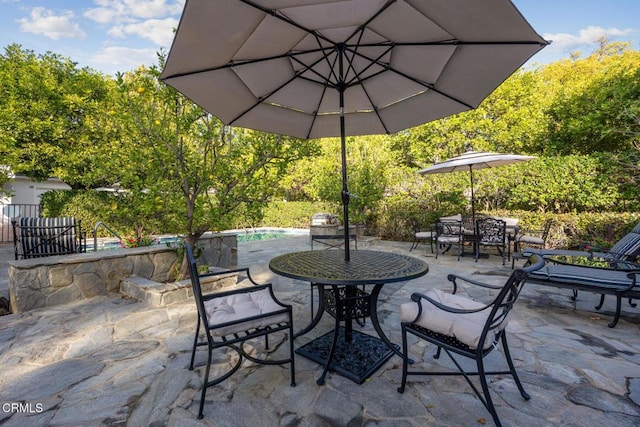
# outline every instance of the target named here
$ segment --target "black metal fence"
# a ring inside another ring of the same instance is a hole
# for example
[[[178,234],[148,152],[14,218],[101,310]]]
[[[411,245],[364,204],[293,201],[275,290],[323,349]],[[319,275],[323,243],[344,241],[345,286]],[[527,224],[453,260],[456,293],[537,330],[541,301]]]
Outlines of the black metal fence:
[[[22,217],[39,217],[40,209],[40,204],[10,204],[8,205],[0,205],[0,243],[13,243],[13,232],[11,222],[14,219]]]

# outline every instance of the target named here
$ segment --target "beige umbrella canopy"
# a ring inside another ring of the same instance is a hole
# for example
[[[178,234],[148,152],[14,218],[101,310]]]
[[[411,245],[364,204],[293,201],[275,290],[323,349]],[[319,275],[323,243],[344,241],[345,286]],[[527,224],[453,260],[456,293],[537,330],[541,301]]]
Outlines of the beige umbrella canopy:
[[[427,168],[418,171],[419,174],[434,174],[449,173],[461,171],[468,171],[470,175],[472,216],[473,223],[475,224],[475,204],[474,191],[473,170],[487,168],[497,167],[516,163],[529,161],[535,158],[535,156],[531,156],[512,154],[506,154],[487,152],[477,152],[471,151],[464,154],[433,165]]]
[[[510,0],[187,0],[161,79],[227,124],[302,138],[341,137],[345,241],[348,241],[348,194],[346,179],[345,136],[390,133],[474,108],[511,74],[548,43],[533,30]],[[350,257],[345,244],[345,258]]]

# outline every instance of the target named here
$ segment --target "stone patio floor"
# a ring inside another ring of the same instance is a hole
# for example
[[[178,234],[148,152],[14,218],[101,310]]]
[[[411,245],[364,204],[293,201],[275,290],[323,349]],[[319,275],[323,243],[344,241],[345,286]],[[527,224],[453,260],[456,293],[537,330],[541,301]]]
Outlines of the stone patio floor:
[[[196,319],[195,305],[192,301],[156,308],[116,295],[85,302],[0,317],[0,424],[4,426],[95,426],[99,425],[160,426],[463,426],[493,425],[491,418],[462,377],[411,378],[404,395],[397,392],[401,374],[401,359],[395,355],[362,386],[331,372],[324,386],[315,384],[322,367],[300,356],[296,356],[296,387],[290,387],[288,366],[258,366],[247,363],[228,380],[208,391],[204,421],[196,419],[203,368],[187,371]],[[581,292],[577,302],[571,301],[569,291],[527,284],[508,323],[509,341],[516,366],[531,400],[523,402],[511,378],[495,378],[490,385],[499,416],[505,426],[640,426],[640,308],[631,308],[625,300],[622,318],[615,329],[609,328],[614,300],[609,296],[602,311],[594,310],[599,296]],[[445,254],[437,259],[423,246],[410,254],[425,258],[431,267],[427,276],[404,283],[384,285],[379,314],[384,329],[394,342],[400,342],[399,304],[409,300],[410,293],[434,286],[447,289],[446,274],[457,271],[489,283],[502,284],[511,271],[510,265],[503,267],[497,255],[477,262]],[[293,304],[296,326],[303,327],[309,321],[309,284],[273,275],[268,268],[268,260],[283,252],[309,249],[308,236],[281,239],[239,243],[239,265],[249,266],[257,280],[272,282],[280,300]],[[425,370],[448,364],[445,357],[433,360],[434,347],[422,343],[412,345],[410,353]],[[7,295],[7,261],[12,255],[12,247],[4,245],[0,247],[0,295]],[[296,347],[332,329],[333,322],[327,315],[314,331],[296,340]],[[377,241],[369,249],[409,253],[410,243]],[[214,370],[224,368],[229,362],[223,353],[215,356]],[[495,352],[490,356],[491,364],[502,363],[501,353]],[[362,329],[373,332],[369,320]],[[205,351],[198,353],[198,360],[204,361]]]

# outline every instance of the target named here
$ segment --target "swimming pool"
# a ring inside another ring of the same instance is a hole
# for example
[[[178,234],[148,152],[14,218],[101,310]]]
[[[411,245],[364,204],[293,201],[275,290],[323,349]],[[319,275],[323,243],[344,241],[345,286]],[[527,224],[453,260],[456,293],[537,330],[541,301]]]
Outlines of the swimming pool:
[[[251,230],[228,230],[224,233],[237,233],[237,238],[238,242],[242,242],[262,240],[266,240],[289,237],[309,235],[309,230],[305,229],[290,229],[268,228],[258,228]]]
[[[243,229],[225,230],[220,234],[237,234],[237,242],[245,242],[266,240],[289,237],[309,235],[309,229],[279,228],[256,228],[254,229]],[[98,251],[117,249],[121,247],[118,240],[107,239],[98,243]],[[159,236],[155,237],[160,245],[178,243],[182,238],[175,236]],[[87,249],[88,252],[94,252],[93,242],[88,242]]]

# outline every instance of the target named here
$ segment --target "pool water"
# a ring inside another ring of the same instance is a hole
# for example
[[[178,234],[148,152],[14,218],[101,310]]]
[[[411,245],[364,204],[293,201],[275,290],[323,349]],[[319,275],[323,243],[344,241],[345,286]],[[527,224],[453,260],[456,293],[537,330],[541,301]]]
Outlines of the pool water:
[[[274,239],[288,237],[307,235],[309,234],[308,230],[300,229],[257,229],[254,231],[242,231],[234,230],[229,232],[238,232],[237,238],[238,242],[242,242]]]
[[[303,229],[278,229],[258,228],[251,231],[247,230],[227,230],[223,233],[233,233],[237,234],[237,241],[242,242],[257,241],[274,239],[288,237],[307,235],[309,234],[309,230]],[[97,250],[101,251],[104,250],[117,249],[121,247],[118,241],[109,241],[100,243]],[[161,245],[179,242],[180,238],[173,236],[163,236],[157,238]],[[93,243],[88,243],[87,252],[93,252]]]

